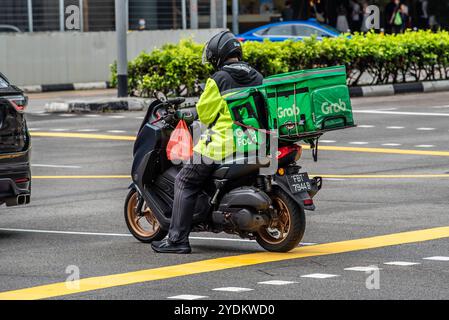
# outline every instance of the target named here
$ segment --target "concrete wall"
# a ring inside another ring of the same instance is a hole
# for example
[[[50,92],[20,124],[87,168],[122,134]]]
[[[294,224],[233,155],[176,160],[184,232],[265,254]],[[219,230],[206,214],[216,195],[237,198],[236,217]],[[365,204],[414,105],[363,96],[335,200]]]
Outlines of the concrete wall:
[[[109,65],[116,59],[116,37],[115,32],[99,32],[79,33],[69,32],[63,33],[46,33],[0,34],[0,72],[4,73],[13,83],[22,86],[49,84],[79,83],[88,82],[107,81],[110,77]],[[150,51],[167,43],[177,43],[180,39],[190,38],[199,43],[205,42],[220,30],[216,29],[202,29],[198,30],[175,30],[132,32],[128,34],[128,56],[130,60],[143,51]]]

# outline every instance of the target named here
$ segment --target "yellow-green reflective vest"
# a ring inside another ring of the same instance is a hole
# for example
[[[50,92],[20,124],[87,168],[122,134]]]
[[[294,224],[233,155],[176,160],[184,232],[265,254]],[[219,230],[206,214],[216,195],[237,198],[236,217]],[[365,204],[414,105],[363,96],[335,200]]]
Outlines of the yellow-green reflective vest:
[[[211,78],[207,81],[205,89],[196,107],[198,113],[199,119],[202,123],[210,128],[202,135],[200,140],[194,148],[194,151],[206,157],[216,161],[220,161],[232,155],[235,151],[235,147],[232,128],[233,121],[226,102],[221,94],[216,82]]]

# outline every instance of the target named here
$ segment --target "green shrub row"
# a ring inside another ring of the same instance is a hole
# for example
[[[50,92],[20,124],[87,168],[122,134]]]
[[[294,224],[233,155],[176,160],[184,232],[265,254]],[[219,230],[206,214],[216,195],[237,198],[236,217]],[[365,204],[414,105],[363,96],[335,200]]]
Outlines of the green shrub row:
[[[340,65],[346,65],[348,72],[348,85],[355,86],[368,79],[369,84],[382,84],[415,81],[449,79],[449,31],[434,32],[426,31],[408,32],[397,35],[386,35],[373,33],[344,36],[337,38],[326,38],[321,41],[311,38],[304,41],[266,42],[247,42],[243,44],[244,59],[265,76],[304,69]],[[176,45],[171,44],[150,53],[143,52],[135,59],[129,62],[129,86],[131,95],[150,96],[155,90],[178,95],[194,95],[197,82],[204,82],[213,71],[210,65],[202,65],[201,56],[203,45],[196,44],[189,40],[185,40]],[[116,85],[116,64],[112,65],[112,84]]]

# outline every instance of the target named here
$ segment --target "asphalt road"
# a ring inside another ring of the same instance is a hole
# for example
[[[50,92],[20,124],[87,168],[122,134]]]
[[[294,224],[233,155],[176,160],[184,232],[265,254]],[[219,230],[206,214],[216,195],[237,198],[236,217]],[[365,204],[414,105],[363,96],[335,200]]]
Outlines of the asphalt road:
[[[358,128],[328,134],[323,139],[319,163],[313,163],[310,151],[304,151],[302,165],[311,173],[327,176],[323,189],[315,200],[317,211],[307,215],[307,227],[303,242],[316,245],[303,246],[291,254],[279,255],[266,254],[256,243],[223,234],[193,234],[193,254],[185,256],[156,255],[148,245],[139,243],[129,235],[123,217],[123,205],[130,179],[128,177],[132,160],[132,140],[85,139],[63,136],[74,133],[94,135],[134,136],[143,116],[142,112],[96,115],[48,114],[42,111],[44,104],[60,97],[76,96],[80,93],[33,94],[27,118],[33,136],[33,202],[27,207],[0,209],[0,298],[99,299],[165,299],[173,297],[195,299],[447,299],[449,295],[449,228],[449,211],[449,93],[411,95],[377,98],[358,98],[353,101]],[[81,284],[82,290],[72,294],[63,282],[79,270],[81,279],[104,276]],[[354,271],[346,268],[373,267],[374,272]],[[87,93],[91,95],[113,95],[112,91]],[[392,262],[410,262],[410,265],[387,264]],[[63,283],[51,289],[42,285]],[[368,290],[367,281],[377,287]],[[13,290],[32,288],[26,292]]]

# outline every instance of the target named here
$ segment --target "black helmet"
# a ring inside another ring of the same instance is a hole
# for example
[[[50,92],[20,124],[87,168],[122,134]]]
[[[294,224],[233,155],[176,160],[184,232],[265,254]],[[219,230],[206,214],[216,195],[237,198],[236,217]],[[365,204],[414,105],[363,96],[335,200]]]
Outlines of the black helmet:
[[[208,43],[207,42],[203,51],[203,64],[208,62],[212,64],[216,69],[222,66],[225,61],[231,56],[235,56],[241,60],[242,60],[243,53],[241,44],[231,31],[223,31],[211,38]]]

